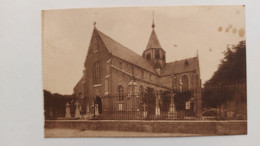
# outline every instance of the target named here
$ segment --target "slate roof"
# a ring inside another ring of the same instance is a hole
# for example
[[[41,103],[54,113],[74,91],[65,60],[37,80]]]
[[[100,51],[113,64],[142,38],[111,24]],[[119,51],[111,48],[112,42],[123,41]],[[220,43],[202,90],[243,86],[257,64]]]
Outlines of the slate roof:
[[[121,58],[121,59],[138,66],[144,69],[156,74],[156,72],[152,66],[152,65],[148,64],[150,63],[140,55],[131,50],[114,40],[109,37],[100,31],[96,29],[97,31],[104,43],[109,52],[110,53],[114,56]]]
[[[147,45],[146,50],[152,48],[162,48],[156,34],[154,29],[153,29],[151,34]]]
[[[193,71],[198,67],[198,62],[197,57],[193,57],[191,58],[187,58],[182,60],[166,63],[166,65],[164,69],[162,70],[161,74],[162,76],[167,75],[169,75],[173,74],[186,72]]]
[[[158,74],[150,63],[144,58],[140,55],[131,50],[119,43],[100,31],[95,28],[105,45],[108,50],[112,55],[142,68],[153,73]],[[182,60],[166,63],[166,64],[164,68],[161,72],[161,76],[169,75],[186,72],[193,71],[198,67],[198,64],[197,57],[193,57],[191,58],[187,58]],[[158,39],[155,33],[154,28],[148,43],[147,47],[150,45],[154,48],[159,48],[161,47]],[[150,49],[149,48],[145,48],[148,49]]]

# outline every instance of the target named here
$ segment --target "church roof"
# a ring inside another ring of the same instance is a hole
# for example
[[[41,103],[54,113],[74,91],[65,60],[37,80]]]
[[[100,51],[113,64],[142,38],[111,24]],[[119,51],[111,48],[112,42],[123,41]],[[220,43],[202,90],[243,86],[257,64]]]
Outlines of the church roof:
[[[153,67],[149,64],[147,60],[145,59],[140,55],[131,50],[124,46],[119,43],[111,38],[100,31],[96,29],[97,31],[104,43],[109,52],[110,53],[114,56],[121,58],[121,59],[138,66],[144,69],[153,73],[156,73]]]
[[[146,50],[152,48],[162,48],[156,34],[154,29],[152,29],[152,33],[151,34],[147,45]]]
[[[95,27],[95,29],[98,33],[106,47],[109,53],[110,53],[114,56],[133,64],[153,73],[157,74],[157,73],[151,64],[144,58],[140,55],[129,49],[111,38],[97,29]],[[170,75],[178,73],[188,72],[196,70],[199,65],[198,62],[197,57],[193,57],[191,58],[187,58],[182,60],[166,63],[165,67],[164,68],[161,72],[161,76]],[[153,30],[149,41],[151,41],[151,37],[153,40],[155,37],[158,42],[157,47],[156,44],[155,42],[156,49],[160,47],[160,45],[153,28]]]
[[[193,71],[196,69],[197,69],[198,65],[197,57],[191,57],[193,58],[189,58],[177,61],[166,63],[166,65],[164,69],[162,70],[161,74],[162,76],[166,75],[170,75],[178,73],[182,73],[186,72]]]

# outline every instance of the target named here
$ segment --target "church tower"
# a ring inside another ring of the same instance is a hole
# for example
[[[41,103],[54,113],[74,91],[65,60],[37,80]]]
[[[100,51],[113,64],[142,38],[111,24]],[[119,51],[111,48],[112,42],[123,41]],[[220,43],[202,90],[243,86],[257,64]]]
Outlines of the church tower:
[[[151,63],[159,75],[161,71],[164,67],[166,63],[166,59],[165,54],[166,54],[164,50],[162,48],[155,32],[155,28],[154,19],[152,25],[152,30],[147,46],[142,55],[145,59],[149,61],[150,65]]]

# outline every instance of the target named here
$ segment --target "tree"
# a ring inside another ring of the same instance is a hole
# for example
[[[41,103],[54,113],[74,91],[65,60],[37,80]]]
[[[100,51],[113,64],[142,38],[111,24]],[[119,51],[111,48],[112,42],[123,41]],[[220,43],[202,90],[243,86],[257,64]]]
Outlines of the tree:
[[[50,112],[52,111],[54,117],[64,117],[65,115],[65,105],[68,101],[69,102],[76,98],[72,95],[64,95],[57,93],[51,93],[51,92],[47,90],[43,90],[44,98],[44,102],[45,118],[50,118]],[[71,105],[75,104],[73,103],[71,103]]]
[[[187,101],[191,98],[191,91],[187,91],[183,92],[176,92],[174,97],[174,101],[176,108],[177,111],[184,110],[185,110],[185,105]]]
[[[150,115],[154,115],[155,113],[156,96],[156,94],[154,89],[150,87],[147,87],[145,90],[143,100],[143,104],[144,102],[147,106],[147,111],[148,119]]]
[[[168,112],[169,110],[171,99],[171,93],[172,95],[171,91],[164,91],[163,93],[162,91],[161,99],[162,103],[160,107],[161,111]]]
[[[227,48],[227,49],[224,53],[224,57],[221,61],[221,63],[218,68],[217,70],[211,78],[205,83],[205,87],[211,86],[233,84],[241,83],[245,83],[246,81],[246,45],[245,41],[240,41],[239,44],[232,48]]]
[[[224,58],[222,59],[220,64],[217,70],[213,75],[204,85],[204,91],[202,95],[203,105],[205,107],[213,107],[215,108],[229,101],[233,100],[234,94],[234,85],[240,84],[245,85],[246,83],[246,43],[245,41],[241,41],[235,47],[231,48],[227,48],[227,49],[224,53]],[[246,99],[246,96],[242,97]]]

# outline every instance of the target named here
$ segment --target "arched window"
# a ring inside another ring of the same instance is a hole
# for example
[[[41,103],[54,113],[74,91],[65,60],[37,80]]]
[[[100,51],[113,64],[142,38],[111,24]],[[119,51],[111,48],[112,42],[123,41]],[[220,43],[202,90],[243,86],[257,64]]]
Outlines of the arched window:
[[[188,91],[188,79],[187,75],[183,75],[182,78],[182,90],[183,92]]]
[[[100,72],[100,66],[99,61],[97,61],[94,63],[93,72],[93,83],[96,84],[100,84],[101,83]]]
[[[94,53],[98,51],[98,44],[96,36],[94,36],[93,50]]]
[[[188,61],[186,59],[184,65],[187,66],[189,65]]]
[[[79,99],[80,98],[82,98],[82,93],[80,91],[78,94]]]
[[[159,50],[155,50],[155,59],[159,59],[160,57]]]
[[[124,101],[124,91],[122,86],[120,84],[118,87],[118,100],[120,101]]]
[[[142,71],[141,77],[143,80],[144,76],[144,71]]]
[[[149,52],[146,57],[148,61],[149,60],[151,59],[151,56]]]

